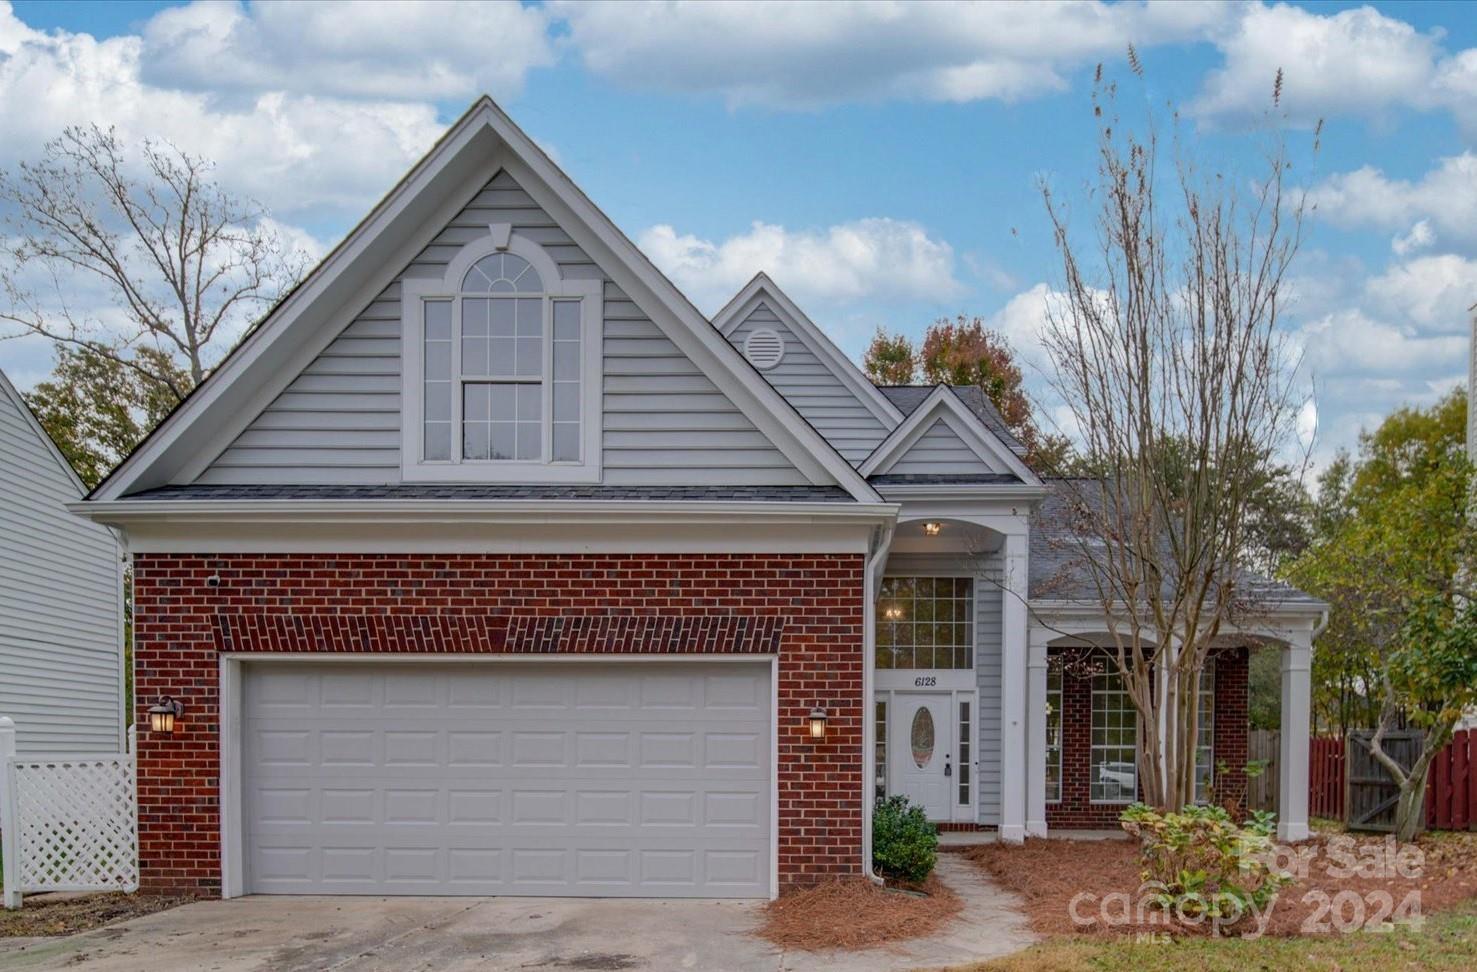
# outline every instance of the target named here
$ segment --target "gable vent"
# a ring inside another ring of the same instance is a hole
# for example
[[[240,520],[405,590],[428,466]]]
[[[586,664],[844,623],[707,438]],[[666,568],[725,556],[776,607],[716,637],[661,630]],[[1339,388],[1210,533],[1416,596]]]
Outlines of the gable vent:
[[[744,353],[749,362],[760,370],[768,370],[779,364],[784,354],[784,341],[775,330],[768,328],[758,328],[750,333],[744,343]]]

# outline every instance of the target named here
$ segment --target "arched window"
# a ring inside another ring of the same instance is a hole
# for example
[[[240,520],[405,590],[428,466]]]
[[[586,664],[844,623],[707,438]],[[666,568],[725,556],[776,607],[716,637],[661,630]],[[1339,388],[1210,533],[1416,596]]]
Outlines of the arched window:
[[[542,247],[514,234],[494,234],[467,246],[450,264],[442,282],[407,280],[403,285],[403,318],[405,326],[405,472],[414,479],[553,481],[588,480],[598,476],[598,419],[590,414],[599,408],[599,281],[565,281]]]

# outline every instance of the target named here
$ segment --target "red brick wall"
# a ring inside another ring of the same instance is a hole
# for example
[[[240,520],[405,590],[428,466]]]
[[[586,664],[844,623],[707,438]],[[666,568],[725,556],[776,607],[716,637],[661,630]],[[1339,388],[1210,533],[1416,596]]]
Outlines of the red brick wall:
[[[211,894],[220,892],[218,701],[220,644],[239,650],[300,650],[324,644],[351,651],[548,651],[549,641],[510,641],[509,618],[639,616],[779,619],[779,872],[783,887],[860,871],[861,822],[863,561],[861,555],[137,555],[134,563],[136,717],[144,727],[139,738],[139,816],[142,881],[145,890]],[[164,693],[180,698],[188,708],[171,737],[147,732],[147,707]],[[830,710],[826,739],[810,740],[805,717],[817,702]],[[632,644],[629,650],[693,650],[694,641],[669,638]],[[579,651],[612,651],[622,647],[587,637],[570,643]]]
[[[1070,673],[1063,673],[1063,712],[1062,801],[1047,804],[1046,813],[1048,828],[1073,829],[1116,829],[1122,806],[1090,803],[1091,677],[1073,678]],[[1227,773],[1217,774],[1216,791],[1218,798],[1245,796],[1248,733],[1248,650],[1242,647],[1222,650],[1215,656],[1215,682],[1213,762],[1227,764]]]

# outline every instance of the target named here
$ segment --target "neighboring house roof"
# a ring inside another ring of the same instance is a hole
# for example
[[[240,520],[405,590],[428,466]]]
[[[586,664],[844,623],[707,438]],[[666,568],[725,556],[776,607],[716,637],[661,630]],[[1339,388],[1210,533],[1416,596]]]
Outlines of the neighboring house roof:
[[[966,407],[992,432],[1001,439],[1017,456],[1024,456],[1027,451],[1025,447],[1009,428],[998,410],[981,388],[975,385],[950,385],[949,387]],[[911,414],[925,401],[936,386],[876,386],[903,415]]]
[[[978,485],[997,484],[1002,485],[1019,484],[1023,481],[1017,475],[1010,473],[950,474],[940,473],[917,473],[915,474],[878,474],[869,477],[869,482],[879,486],[890,485]]]
[[[840,484],[855,500],[879,502],[877,492],[707,321],[666,277],[495,103],[480,97],[373,210],[120,465],[91,495],[96,500],[114,500],[145,490],[194,480],[353,318],[367,298],[389,287],[398,272],[498,169],[509,170],[628,296],[638,303],[677,348],[710,377],[798,471],[814,485]]]
[[[1031,516],[1029,550],[1029,597],[1034,601],[1091,601],[1099,598],[1099,592],[1081,552],[1082,537],[1073,531],[1074,505],[1085,500],[1095,486],[1093,480],[1052,478],[1044,481],[1045,494]],[[1311,608],[1324,607],[1324,602],[1288,584],[1247,571],[1241,575],[1240,588],[1247,599],[1259,603],[1304,604]]]
[[[852,496],[837,486],[623,486],[535,484],[449,484],[403,483],[397,484],[341,485],[197,485],[168,486],[129,495],[130,500],[148,501],[335,500],[356,499],[379,500],[531,500],[694,501],[743,502],[851,502]]]

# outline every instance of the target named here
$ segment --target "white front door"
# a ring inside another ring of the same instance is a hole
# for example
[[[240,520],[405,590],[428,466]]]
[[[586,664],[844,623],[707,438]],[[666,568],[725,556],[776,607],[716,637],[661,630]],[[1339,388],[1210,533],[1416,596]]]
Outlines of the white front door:
[[[896,742],[891,747],[891,792],[905,795],[914,803],[922,806],[929,820],[946,821],[952,818],[951,788],[957,769],[953,745],[954,729],[950,714],[952,693],[905,694],[898,693],[893,696],[893,714],[890,738]]]

